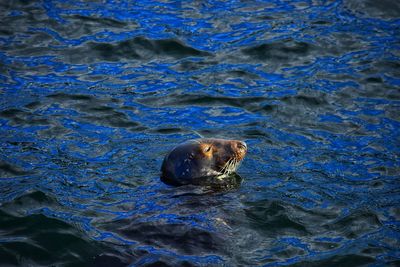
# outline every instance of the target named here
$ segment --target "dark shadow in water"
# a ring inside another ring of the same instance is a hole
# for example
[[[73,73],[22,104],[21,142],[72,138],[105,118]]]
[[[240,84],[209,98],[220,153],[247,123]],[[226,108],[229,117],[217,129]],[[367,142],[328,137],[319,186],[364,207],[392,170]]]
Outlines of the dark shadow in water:
[[[286,203],[282,203],[278,201],[271,200],[267,202],[251,203],[251,206],[245,210],[245,215],[249,218],[249,222],[254,225],[254,228],[261,232],[265,235],[271,237],[281,236],[304,235],[304,236],[309,235],[307,228],[292,218],[290,217],[290,213],[288,209],[290,209]]]
[[[198,50],[184,44],[178,40],[172,39],[153,40],[143,37],[135,37],[134,39],[126,40],[116,43],[105,43],[89,42],[77,48],[73,48],[68,51],[64,50],[63,52],[65,56],[75,63],[87,63],[99,61],[109,61],[113,62],[117,61],[136,60],[149,60],[156,57],[158,58],[169,57],[176,59],[188,57],[199,57],[210,56],[211,54],[207,52]]]
[[[83,114],[80,118],[87,122],[96,124],[101,125],[106,125],[111,127],[120,128],[125,128],[134,131],[138,129],[144,130],[144,128],[140,123],[135,121],[131,118],[125,113],[116,109],[119,107],[110,106],[119,102],[115,99],[99,99],[90,95],[72,94],[58,93],[56,94],[49,95],[46,97],[57,103],[61,103],[65,106],[73,109],[78,110]]]
[[[11,124],[15,126],[18,125],[32,126],[33,125],[49,125],[50,123],[48,119],[25,110],[12,108],[13,109],[8,109],[1,112],[0,113],[0,117],[6,118],[6,119],[10,120]]]
[[[300,267],[305,266],[315,267],[322,266],[336,267],[337,266],[345,267],[362,266],[367,266],[375,262],[374,258],[366,256],[354,254],[346,254],[344,255],[337,255],[330,257],[325,258],[327,259],[312,261],[301,261],[295,264],[291,265],[292,266]]]
[[[3,178],[17,176],[27,175],[33,173],[23,170],[16,166],[0,160],[0,179]]]
[[[398,1],[386,0],[377,1],[371,0],[352,0],[344,2],[345,7],[355,14],[368,17],[387,19],[398,19],[400,16],[400,4]]]
[[[192,105],[199,106],[226,106],[241,107],[254,106],[263,101],[268,99],[265,97],[240,97],[240,98],[220,96],[214,96],[199,94],[179,94],[171,93],[168,98],[154,97],[148,97],[140,99],[137,99],[138,102],[149,106],[156,107],[171,107]]]
[[[213,176],[211,177],[202,177],[195,180],[196,186],[186,185],[181,186],[184,187],[188,187],[190,191],[190,188],[196,189],[201,188],[202,193],[200,194],[205,194],[221,192],[226,192],[235,189],[239,188],[243,181],[242,177],[236,173],[230,175],[221,179],[219,179]],[[167,179],[160,178],[161,181],[166,184],[172,186],[180,186]],[[195,190],[196,192],[188,192],[183,195],[198,195],[198,190]],[[177,195],[173,197],[178,197]]]
[[[304,56],[310,53],[313,48],[313,46],[305,42],[299,42],[290,38],[270,43],[263,44],[256,46],[242,49],[243,54],[247,55],[256,60],[284,61],[288,61],[294,56]]]
[[[0,242],[0,253],[1,265],[19,266],[28,265],[46,265],[50,263],[54,265],[72,266],[78,264],[86,264],[90,259],[102,250],[93,241],[87,239],[84,234],[68,224],[60,220],[46,217],[40,214],[36,214],[23,216],[14,216],[0,210],[0,229],[2,230],[1,237],[3,240],[9,238],[7,242]]]

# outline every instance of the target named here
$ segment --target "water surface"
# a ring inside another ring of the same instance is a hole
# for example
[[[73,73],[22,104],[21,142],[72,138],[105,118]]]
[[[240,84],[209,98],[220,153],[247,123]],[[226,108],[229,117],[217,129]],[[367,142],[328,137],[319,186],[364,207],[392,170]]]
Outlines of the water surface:
[[[138,1],[0,1],[0,262],[7,266],[128,266],[379,266],[400,264],[400,161],[400,62],[400,4],[395,1],[222,1],[156,2]],[[250,149],[239,171],[242,182],[239,186],[215,189],[190,186],[170,187],[159,181],[159,171],[164,155],[177,144],[199,136],[246,140]]]

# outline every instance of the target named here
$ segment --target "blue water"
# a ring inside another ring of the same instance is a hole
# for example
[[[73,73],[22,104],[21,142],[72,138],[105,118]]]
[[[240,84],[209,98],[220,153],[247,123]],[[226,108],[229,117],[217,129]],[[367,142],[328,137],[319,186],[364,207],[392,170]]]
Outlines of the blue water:
[[[398,1],[189,1],[185,2],[163,1],[19,1],[0,1],[0,265],[15,266],[370,266],[400,265],[400,5]],[[250,150],[238,172],[243,181],[240,186],[217,189],[192,186],[170,187],[159,181],[159,171],[164,155],[178,143],[201,136],[245,140]]]

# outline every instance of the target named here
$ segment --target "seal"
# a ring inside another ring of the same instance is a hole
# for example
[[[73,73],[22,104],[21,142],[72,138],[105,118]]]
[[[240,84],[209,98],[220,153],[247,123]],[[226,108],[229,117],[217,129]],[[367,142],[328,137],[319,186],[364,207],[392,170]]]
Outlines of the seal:
[[[176,186],[188,184],[200,185],[207,184],[210,180],[221,179],[235,172],[246,154],[247,150],[247,146],[245,142],[236,140],[231,140],[206,138],[196,139],[187,141],[177,146],[164,157],[161,169],[161,181],[167,184]]]

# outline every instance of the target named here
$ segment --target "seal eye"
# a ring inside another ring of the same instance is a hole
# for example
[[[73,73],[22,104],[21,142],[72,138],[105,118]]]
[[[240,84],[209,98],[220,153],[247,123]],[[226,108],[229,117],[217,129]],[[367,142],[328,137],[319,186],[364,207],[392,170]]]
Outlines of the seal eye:
[[[208,146],[204,149],[204,153],[205,152],[207,153],[211,151],[212,146],[210,146],[212,145]]]

